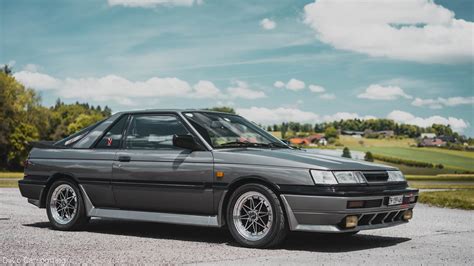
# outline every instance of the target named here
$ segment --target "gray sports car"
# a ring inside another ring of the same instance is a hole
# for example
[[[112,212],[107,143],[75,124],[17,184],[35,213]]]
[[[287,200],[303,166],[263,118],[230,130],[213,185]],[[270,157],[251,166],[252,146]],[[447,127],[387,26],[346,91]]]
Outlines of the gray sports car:
[[[75,230],[83,227],[91,217],[113,218],[215,227],[227,227],[237,242],[246,247],[272,247],[282,242],[289,230],[349,234],[354,234],[361,230],[380,228],[403,224],[409,221],[418,196],[418,190],[409,188],[403,174],[395,168],[361,161],[315,154],[292,148],[254,124],[237,115],[199,110],[145,110],[118,113],[73,135],[54,143],[37,143],[31,152],[26,163],[24,179],[19,181],[20,192],[31,203],[46,210],[53,228],[61,230]]]

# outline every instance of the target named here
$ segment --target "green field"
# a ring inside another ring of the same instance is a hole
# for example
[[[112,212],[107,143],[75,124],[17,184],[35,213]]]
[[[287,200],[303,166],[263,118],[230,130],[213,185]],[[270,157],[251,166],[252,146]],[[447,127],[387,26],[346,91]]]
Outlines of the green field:
[[[23,177],[23,172],[0,172],[0,179],[5,178],[18,178],[18,179]]]
[[[445,169],[434,169],[411,167],[395,165],[403,171],[410,174],[423,174],[428,175],[459,172],[466,171],[474,171],[474,152],[460,151],[437,148],[419,148],[415,146],[415,140],[406,138],[402,139],[393,138],[391,139],[378,139],[356,138],[348,136],[340,136],[339,142],[350,149],[365,152],[369,151],[375,154],[417,161],[443,165]],[[382,162],[385,164],[390,164],[388,163]]]
[[[419,202],[434,206],[450,208],[457,208],[470,210],[474,210],[474,189],[469,189],[465,190],[442,191],[428,192],[424,192],[420,194]]]
[[[428,181],[432,181],[457,182],[472,182],[474,185],[474,176],[473,174],[467,175],[459,175],[447,174],[445,175],[406,175],[407,180],[410,181],[424,181],[424,182]]]

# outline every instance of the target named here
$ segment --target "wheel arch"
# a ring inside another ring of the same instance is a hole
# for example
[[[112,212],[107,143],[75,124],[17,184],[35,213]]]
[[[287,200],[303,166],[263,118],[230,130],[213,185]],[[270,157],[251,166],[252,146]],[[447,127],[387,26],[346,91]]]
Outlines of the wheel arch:
[[[282,201],[280,195],[280,187],[276,184],[270,181],[266,178],[259,176],[245,176],[236,179],[228,185],[226,192],[222,197],[220,206],[219,207],[219,217],[221,225],[223,226],[227,224],[226,218],[226,213],[230,199],[231,195],[233,194],[236,189],[246,184],[256,183],[257,184],[264,185],[275,193],[282,207],[285,216],[288,220],[287,212],[285,206]]]
[[[51,187],[54,182],[58,180],[63,179],[71,181],[77,185],[79,184],[78,180],[70,173],[57,172],[50,176],[47,181],[45,187],[42,192],[40,196],[40,207],[45,209],[46,205],[47,196]]]

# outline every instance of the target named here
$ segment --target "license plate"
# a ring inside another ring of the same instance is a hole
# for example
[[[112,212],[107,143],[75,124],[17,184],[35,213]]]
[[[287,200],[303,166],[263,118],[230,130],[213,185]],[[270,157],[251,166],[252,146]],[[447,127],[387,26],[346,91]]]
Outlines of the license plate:
[[[389,206],[392,205],[399,205],[403,203],[403,195],[398,195],[400,196],[391,196],[390,195],[388,204]]]

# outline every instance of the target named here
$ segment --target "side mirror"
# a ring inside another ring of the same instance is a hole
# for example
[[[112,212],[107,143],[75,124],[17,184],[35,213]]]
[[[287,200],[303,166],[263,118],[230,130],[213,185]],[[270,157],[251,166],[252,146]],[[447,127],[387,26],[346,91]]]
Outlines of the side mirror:
[[[174,135],[173,138],[173,146],[179,147],[182,148],[189,149],[193,151],[199,150],[203,150],[201,146],[201,145],[198,144],[192,135]]]

